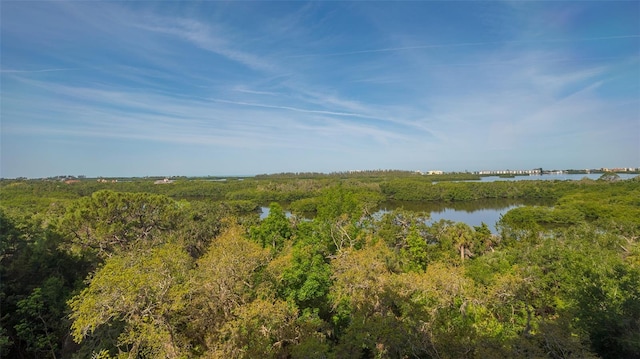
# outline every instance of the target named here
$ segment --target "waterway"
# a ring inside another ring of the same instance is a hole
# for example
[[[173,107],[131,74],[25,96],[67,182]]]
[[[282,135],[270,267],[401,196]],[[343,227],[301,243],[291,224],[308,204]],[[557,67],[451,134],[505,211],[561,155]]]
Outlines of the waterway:
[[[570,180],[580,180],[586,178],[593,180],[599,179],[602,175],[602,173],[592,173],[588,174],[550,174],[542,175],[520,176],[516,176],[509,178],[502,178],[498,176],[485,176],[481,177],[480,182],[508,181],[533,180],[559,180],[563,181]],[[637,174],[623,173],[619,173],[620,180],[625,180],[633,178],[639,175]]]
[[[498,233],[495,226],[501,216],[511,209],[526,205],[534,205],[549,206],[554,204],[547,200],[526,200],[504,199],[486,199],[466,202],[412,202],[390,201],[382,203],[374,214],[374,217],[381,217],[383,214],[399,208],[416,212],[423,212],[429,214],[429,223],[434,223],[443,219],[458,222],[463,222],[470,226],[479,226],[483,223],[486,223],[493,233]],[[266,218],[269,213],[269,207],[261,207],[260,219]],[[290,211],[285,211],[287,217],[291,216]]]
[[[374,215],[379,217],[399,207],[411,211],[429,213],[429,222],[434,223],[443,219],[458,222],[463,222],[470,226],[479,226],[483,223],[487,224],[493,233],[498,233],[495,226],[500,217],[513,208],[528,205],[549,206],[554,205],[552,201],[544,200],[498,199],[486,199],[466,202],[411,202],[391,201],[381,204]],[[481,177],[481,182],[531,180],[580,180],[586,178],[596,180],[603,174],[593,173],[595,174],[557,174],[530,176],[516,176],[512,178],[503,178],[496,176]],[[267,218],[269,211],[269,207],[261,207],[260,219]],[[620,173],[620,179],[625,180],[633,178],[639,175]],[[291,212],[285,211],[286,215],[290,218]]]
[[[553,201],[545,200],[492,199],[485,199],[476,201],[460,202],[408,202],[392,201],[383,203],[375,214],[379,216],[383,214],[399,208],[411,211],[429,213],[429,223],[434,223],[444,219],[456,222],[463,222],[470,226],[479,226],[483,223],[487,224],[493,233],[497,233],[495,225],[499,221],[500,217],[513,208],[524,206],[526,205],[549,206],[553,205]]]

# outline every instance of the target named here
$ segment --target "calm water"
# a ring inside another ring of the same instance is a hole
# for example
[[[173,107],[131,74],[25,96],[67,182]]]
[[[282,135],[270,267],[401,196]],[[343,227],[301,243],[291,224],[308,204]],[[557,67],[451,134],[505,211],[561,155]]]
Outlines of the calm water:
[[[514,208],[526,205],[550,206],[554,202],[546,200],[525,200],[503,199],[486,199],[467,202],[425,202],[421,203],[401,202],[387,202],[382,205],[376,215],[381,215],[395,209],[400,208],[413,211],[429,213],[430,217],[430,223],[438,222],[442,219],[465,223],[470,226],[480,226],[482,222],[486,223],[493,233],[497,233],[495,226],[501,215]]]
[[[510,209],[526,205],[553,205],[550,201],[531,200],[495,199],[487,199],[468,202],[451,203],[429,202],[420,203],[392,201],[383,203],[373,215],[379,217],[395,209],[401,208],[412,211],[429,213],[430,217],[430,223],[436,222],[442,219],[465,223],[471,226],[480,226],[482,222],[487,224],[493,233],[497,233],[495,225],[502,215]],[[264,219],[269,213],[269,207],[261,207],[260,219]],[[285,211],[287,217],[291,216],[291,212]]]
[[[269,215],[270,209],[269,207],[261,206],[260,209],[260,220],[262,220],[264,219]],[[289,210],[285,210],[285,214],[287,218],[289,218],[293,215],[292,214]]]
[[[516,176],[512,178],[501,178],[498,176],[493,176],[481,177],[481,182],[508,181],[531,180],[580,180],[584,178],[595,180],[599,179],[603,175],[599,173],[593,173],[591,174],[558,174],[527,176]],[[625,180],[633,178],[639,175],[636,174],[619,173],[620,179]]]
[[[484,221],[493,232],[497,233],[495,225],[502,215],[511,209],[522,206],[530,205],[550,206],[554,203],[546,200],[486,199],[468,202],[455,202],[451,203],[441,202],[384,202],[373,216],[379,216],[398,208],[419,212],[429,213],[431,223],[436,222],[442,219],[465,223],[471,226],[480,226]],[[597,180],[602,174],[563,174],[561,175],[519,176],[512,178],[501,178],[497,176],[482,177],[480,182],[506,181],[529,180],[580,180],[586,178]],[[260,219],[266,218],[269,213],[269,207],[261,207]],[[624,180],[634,178],[638,174],[619,174],[620,178]],[[287,218],[291,216],[290,212],[286,211]]]

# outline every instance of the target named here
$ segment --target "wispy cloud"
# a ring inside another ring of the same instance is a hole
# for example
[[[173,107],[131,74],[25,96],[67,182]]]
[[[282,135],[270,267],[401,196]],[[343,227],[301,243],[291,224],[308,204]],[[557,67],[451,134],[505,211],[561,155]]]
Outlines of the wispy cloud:
[[[532,81],[538,86],[547,90],[547,91],[554,92],[565,88],[571,85],[585,83],[583,82],[593,83],[600,76],[606,73],[608,69],[606,66],[599,66],[582,70],[552,74],[545,73],[540,67],[532,68],[528,71],[528,75]]]
[[[326,53],[304,54],[286,56],[290,58],[320,57],[342,56],[364,54],[395,52],[413,50],[446,48],[467,47],[494,45],[538,44],[549,43],[567,43],[625,39],[640,38],[640,34],[627,34],[629,35],[609,36],[584,38],[566,39],[546,39],[524,40],[502,41],[466,42],[442,44],[429,44],[409,46],[392,47],[373,49],[368,49],[340,52]]]
[[[0,73],[18,73],[22,74],[35,73],[54,72],[69,71],[83,70],[80,68],[49,68],[47,69],[28,69],[30,70],[24,69],[0,69]]]
[[[445,2],[360,3],[251,3],[131,3],[41,2],[25,4],[12,2],[3,7],[2,126],[4,152],[35,159],[33,167],[46,155],[77,159],[89,144],[144,150],[154,154],[146,160],[160,162],[154,155],[170,156],[200,169],[192,155],[196,154],[211,167],[230,166],[278,171],[285,168],[319,170],[345,168],[438,167],[443,169],[511,166],[525,160],[538,166],[547,157],[559,164],[587,158],[639,158],[627,149],[637,145],[639,55],[636,3],[520,3],[513,7],[502,2],[470,3],[463,7]],[[585,144],[600,131],[612,143],[600,152]],[[601,21],[602,28],[584,20],[587,15]],[[62,143],[76,143],[79,148],[57,148]],[[15,160],[11,166],[19,169],[21,161]]]
[[[393,139],[405,138],[391,131],[379,129],[368,123],[359,124],[340,119],[346,117],[364,117],[357,114],[308,109],[196,97],[178,98],[171,95],[77,87],[23,78],[24,83],[42,93],[37,102],[41,105],[34,109],[20,108],[20,115],[24,120],[19,123],[9,123],[2,129],[8,133],[39,135],[43,134],[120,139],[131,139],[172,143],[180,143],[249,148],[271,147],[308,148],[312,146],[318,149],[334,142],[336,134],[343,138],[367,138],[385,143]],[[66,118],[65,122],[49,123],[38,122],[52,114]],[[6,100],[11,104],[20,100],[20,96],[15,94]],[[276,112],[253,111],[253,108],[268,108]],[[17,110],[6,110],[9,115],[15,115]],[[292,116],[288,112],[302,114]],[[246,111],[236,106],[247,107]]]
[[[151,21],[136,24],[135,26],[148,31],[176,36],[191,43],[200,48],[220,55],[249,67],[250,69],[265,71],[273,71],[276,67],[263,57],[257,56],[251,53],[236,49],[227,41],[228,35],[228,30],[223,29],[219,26],[215,29],[211,26],[192,19],[158,18],[151,18]]]
[[[260,95],[276,96],[280,96],[281,94],[275,92],[267,91],[260,91],[252,90],[244,88],[239,88],[235,87],[237,88],[233,88],[233,91],[244,93]]]
[[[363,115],[355,113],[339,112],[320,110],[316,110],[299,108],[288,106],[281,106],[264,104],[243,102],[236,101],[232,101],[221,99],[216,99],[212,99],[212,101],[237,105],[244,106],[257,107],[273,109],[279,109],[297,112],[318,114],[331,115],[343,117],[354,117],[370,119],[378,119],[373,117]]]

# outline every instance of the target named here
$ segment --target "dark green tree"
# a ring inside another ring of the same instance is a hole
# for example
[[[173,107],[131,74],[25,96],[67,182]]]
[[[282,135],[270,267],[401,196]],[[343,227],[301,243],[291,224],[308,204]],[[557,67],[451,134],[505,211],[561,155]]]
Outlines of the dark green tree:
[[[270,206],[269,215],[257,225],[251,228],[250,233],[251,237],[264,248],[270,248],[277,251],[282,249],[284,243],[292,237],[293,233],[290,223],[283,209],[279,204],[274,202]]]
[[[60,222],[60,231],[69,234],[74,244],[99,256],[105,258],[119,252],[130,250],[139,246],[146,247],[162,242],[168,234],[177,229],[186,216],[188,204],[184,202],[177,202],[166,196],[143,193],[121,193],[105,190],[93,193],[90,197],[84,197],[76,201],[68,207],[66,213]]]

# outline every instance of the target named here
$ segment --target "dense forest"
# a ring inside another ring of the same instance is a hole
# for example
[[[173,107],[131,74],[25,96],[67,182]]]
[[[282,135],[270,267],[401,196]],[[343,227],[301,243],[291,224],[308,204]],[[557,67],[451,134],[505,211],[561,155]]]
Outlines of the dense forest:
[[[362,173],[262,175],[250,178],[206,179],[175,178],[172,183],[154,184],[153,179],[57,181],[29,180],[0,180],[0,357],[22,358],[640,358],[640,177],[622,181],[606,173],[601,180],[468,182],[468,175],[424,176],[403,172],[372,172]],[[450,202],[472,202],[490,198],[543,199],[550,205],[516,207],[501,217],[494,234],[485,223],[476,227],[444,220],[430,223],[429,214],[401,208],[381,213],[377,211],[383,203]],[[269,205],[269,215],[260,220],[259,207]]]

